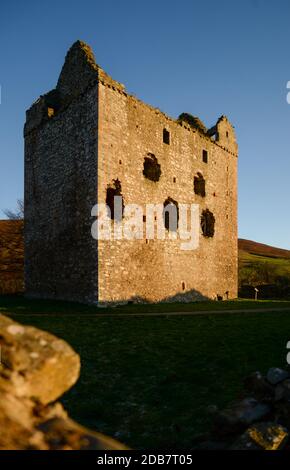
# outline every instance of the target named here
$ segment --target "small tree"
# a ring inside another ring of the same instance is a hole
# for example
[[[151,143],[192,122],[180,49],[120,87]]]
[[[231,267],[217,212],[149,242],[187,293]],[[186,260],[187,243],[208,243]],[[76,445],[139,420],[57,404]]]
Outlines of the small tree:
[[[19,220],[24,219],[24,202],[22,199],[18,199],[17,202],[16,208],[15,210],[11,210],[7,209],[3,210],[3,212],[9,220]]]

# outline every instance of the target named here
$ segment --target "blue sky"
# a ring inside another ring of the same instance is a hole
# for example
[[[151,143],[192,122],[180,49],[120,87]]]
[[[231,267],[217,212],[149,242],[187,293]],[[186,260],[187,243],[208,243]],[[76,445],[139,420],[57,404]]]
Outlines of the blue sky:
[[[209,128],[221,114],[226,114],[235,126],[239,145],[239,236],[290,249],[290,220],[288,214],[290,195],[290,106],[286,100],[286,85],[290,78],[290,0],[197,1],[193,0],[149,0],[142,2],[128,0],[118,1],[81,0],[19,1],[1,2],[0,21],[0,81],[2,92],[0,111],[0,209],[15,207],[17,198],[21,198],[23,193],[23,126],[26,110],[37,97],[55,86],[67,50],[76,39],[82,39],[92,46],[98,63],[115,79],[125,84],[128,91],[174,117],[183,112],[189,112],[200,117]]]

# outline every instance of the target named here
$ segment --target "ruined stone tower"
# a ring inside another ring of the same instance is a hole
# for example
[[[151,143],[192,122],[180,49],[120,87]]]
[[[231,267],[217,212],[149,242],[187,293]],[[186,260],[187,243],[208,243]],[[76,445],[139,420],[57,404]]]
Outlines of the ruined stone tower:
[[[237,146],[234,129],[224,115],[208,131],[198,119],[184,113],[177,121],[127,93],[124,86],[110,78],[96,63],[91,48],[78,40],[68,52],[55,89],[40,97],[27,112],[25,128],[25,278],[27,294],[34,297],[63,299],[94,303],[104,303],[130,301],[151,301],[190,300],[221,297],[234,298],[237,294]],[[144,238],[132,240],[95,240],[90,233],[94,219],[90,213],[96,203],[108,203],[117,194],[122,195],[124,207],[131,203],[142,205],[170,202],[176,204],[199,204],[199,248],[189,251],[181,251],[180,240],[151,240]]]

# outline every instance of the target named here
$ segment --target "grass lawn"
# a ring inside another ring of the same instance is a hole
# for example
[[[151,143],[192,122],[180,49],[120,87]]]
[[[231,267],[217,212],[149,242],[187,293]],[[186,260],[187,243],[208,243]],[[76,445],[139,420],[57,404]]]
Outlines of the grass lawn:
[[[241,284],[248,284],[252,285],[259,284],[275,284],[280,283],[278,278],[283,278],[284,282],[290,283],[290,259],[288,258],[264,256],[239,250],[239,279]]]
[[[83,424],[117,438],[133,448],[168,447],[180,448],[191,446],[195,436],[209,430],[210,420],[206,410],[207,406],[214,404],[221,407],[239,396],[243,379],[247,374],[258,369],[264,372],[271,366],[286,366],[286,344],[290,337],[290,312],[274,312],[213,315],[209,312],[199,316],[111,317],[85,314],[96,312],[95,308],[57,302],[33,301],[24,300],[20,297],[1,297],[0,302],[0,312],[12,316],[18,321],[47,330],[69,342],[81,356],[82,366],[80,381],[61,399],[72,416]],[[208,308],[228,308],[254,306],[255,302],[208,302]],[[288,306],[287,302],[261,302],[260,306]],[[201,310],[202,305],[186,304],[178,307],[182,310],[189,308]],[[73,315],[60,315],[52,312],[73,313]],[[136,306],[131,305],[123,308],[132,311]],[[166,308],[162,306],[150,306],[150,311],[154,308]],[[51,314],[47,315],[35,315],[36,312]]]
[[[203,301],[188,303],[181,303],[177,302],[153,304],[132,304],[106,308],[99,308],[96,306],[88,306],[77,303],[71,302],[43,300],[34,300],[28,299],[21,295],[0,295],[0,313],[32,314],[36,313],[51,314],[49,313],[68,314],[97,314],[105,316],[108,314],[112,314],[146,313],[150,312],[155,313],[180,312],[201,311],[208,311],[240,309],[269,308],[290,308],[290,301],[278,300],[247,300],[243,299],[224,301]]]
[[[290,275],[290,259],[288,259],[277,257],[264,256],[245,252],[240,250],[239,253],[239,262],[241,266],[250,266],[254,264],[261,263],[265,263],[275,267],[279,268],[279,275]]]

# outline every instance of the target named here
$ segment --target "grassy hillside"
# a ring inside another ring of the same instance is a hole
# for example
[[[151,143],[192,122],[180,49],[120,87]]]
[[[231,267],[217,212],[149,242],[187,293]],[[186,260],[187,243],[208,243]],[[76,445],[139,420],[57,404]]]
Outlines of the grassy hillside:
[[[246,252],[257,256],[258,255],[265,257],[275,258],[290,259],[290,250],[287,250],[252,241],[244,239],[239,239],[238,243],[239,251]]]
[[[23,231],[23,221],[17,220],[0,220],[0,294],[7,293],[14,293],[23,291],[24,282],[23,278],[24,262]]]
[[[239,239],[239,280],[240,294],[245,297],[248,297],[251,290],[244,286],[254,286],[258,287],[261,293],[263,298],[278,298],[276,297],[290,298],[290,251],[277,248],[247,240]],[[252,293],[254,292],[252,287]]]

